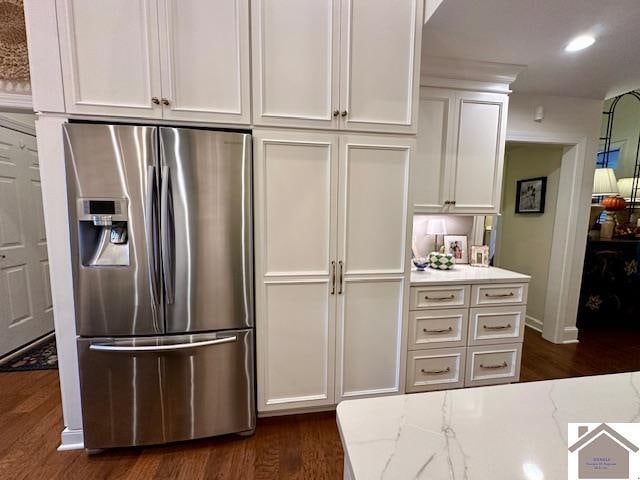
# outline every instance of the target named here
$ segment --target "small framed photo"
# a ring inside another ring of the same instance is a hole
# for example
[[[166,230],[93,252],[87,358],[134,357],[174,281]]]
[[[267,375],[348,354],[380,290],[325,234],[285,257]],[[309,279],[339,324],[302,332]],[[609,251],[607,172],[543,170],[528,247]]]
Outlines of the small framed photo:
[[[547,177],[539,177],[535,178],[525,179],[517,181],[516,200],[515,213],[544,213],[547,181]]]
[[[449,253],[453,255],[454,260],[456,264],[468,264],[468,253],[467,236],[463,235],[444,235],[444,241],[445,253]]]
[[[489,267],[489,247],[485,245],[480,246],[470,246],[470,265],[478,267]]]

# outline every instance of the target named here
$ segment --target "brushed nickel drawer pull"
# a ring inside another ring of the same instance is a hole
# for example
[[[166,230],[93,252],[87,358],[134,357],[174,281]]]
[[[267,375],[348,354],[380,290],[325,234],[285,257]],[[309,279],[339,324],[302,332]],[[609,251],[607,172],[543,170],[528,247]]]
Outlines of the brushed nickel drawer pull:
[[[435,370],[429,370],[421,369],[421,372],[424,374],[436,375],[441,374],[447,373],[451,371],[450,367],[445,368],[447,369]]]
[[[492,298],[498,298],[513,297],[514,295],[514,293],[512,292],[507,293],[509,294],[493,294],[485,293],[485,297]]]
[[[425,300],[432,300],[439,301],[450,300],[455,298],[455,295],[451,294],[451,295],[444,297],[434,297],[424,296]]]
[[[505,360],[502,364],[494,365],[486,365],[480,364],[480,368],[489,369],[498,369],[507,367],[508,365],[506,361]]]
[[[423,332],[426,333],[439,333],[450,332],[453,330],[451,326],[445,329],[431,329],[423,328]]]
[[[512,327],[510,323],[506,324],[508,325],[493,326],[483,325],[483,328],[487,330],[498,330],[509,329]]]

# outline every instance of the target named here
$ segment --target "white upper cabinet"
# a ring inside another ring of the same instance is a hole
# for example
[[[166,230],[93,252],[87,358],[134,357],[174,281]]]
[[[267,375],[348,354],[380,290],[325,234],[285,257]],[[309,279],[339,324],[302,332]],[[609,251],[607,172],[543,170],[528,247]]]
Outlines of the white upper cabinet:
[[[254,123],[258,125],[276,125],[327,128],[336,128],[339,116],[334,116],[334,111],[339,109],[338,77],[339,67],[339,0],[252,0],[253,82],[253,99]]]
[[[249,71],[249,23],[248,0],[213,2],[204,0],[112,0],[107,4],[98,5],[94,0],[61,0],[58,4],[59,30],[66,110],[70,113],[248,124],[250,120],[249,107],[250,84]]]
[[[161,0],[159,12],[160,38],[164,119],[196,120],[225,123],[250,123],[249,34],[249,16],[247,0],[208,1],[204,0]]]
[[[415,0],[402,0],[391,6],[384,0],[252,0],[253,79],[253,124],[383,132],[416,133],[417,112],[413,107],[417,101],[423,1]]]
[[[449,156],[451,150],[455,96],[453,92],[445,89],[427,88],[420,88],[419,115],[416,152],[412,172],[412,186],[414,209],[420,212],[439,212],[443,211],[449,188],[450,172],[446,160]]]
[[[508,99],[507,94],[461,91],[422,87],[420,97],[420,114],[416,153],[412,172],[412,195],[415,213],[438,213],[489,214],[499,212],[502,182]]]
[[[417,109],[412,108],[417,104],[419,85],[419,71],[422,24],[421,20],[423,2],[419,0],[407,0],[391,2],[387,0],[342,0],[341,29],[341,65],[340,78],[341,114],[342,129],[405,133],[416,133]]]
[[[115,115],[156,118],[161,118],[162,109],[153,103],[152,98],[161,96],[157,7],[157,0],[111,0],[108,5],[99,5],[93,0],[59,0],[58,4],[59,33],[66,106],[68,113]]]
[[[456,122],[457,138],[454,175],[452,181],[452,199],[451,212],[456,213],[498,213],[500,207],[508,99],[508,95],[473,92],[462,92],[457,95],[457,115]]]

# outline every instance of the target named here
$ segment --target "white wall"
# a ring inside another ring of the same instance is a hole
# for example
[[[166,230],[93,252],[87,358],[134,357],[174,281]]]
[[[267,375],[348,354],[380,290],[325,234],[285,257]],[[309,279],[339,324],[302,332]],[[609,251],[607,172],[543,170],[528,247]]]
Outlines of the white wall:
[[[563,150],[562,145],[508,144],[505,153],[505,180],[502,197],[499,236],[495,256],[496,266],[528,274],[532,277],[529,286],[527,306],[527,319],[534,328],[541,329],[543,324],[553,235]],[[517,180],[547,176],[545,211],[540,214],[515,214]]]
[[[589,210],[595,161],[601,126],[603,101],[568,97],[515,94],[510,95],[507,129],[507,140],[524,142],[566,145],[563,152],[563,166],[559,182],[559,198],[564,199],[558,204],[557,219],[554,229],[554,240],[545,311],[544,338],[557,342],[571,342],[577,340],[576,320],[588,226]],[[542,106],[545,111],[543,122],[534,122],[533,117],[536,106]]]

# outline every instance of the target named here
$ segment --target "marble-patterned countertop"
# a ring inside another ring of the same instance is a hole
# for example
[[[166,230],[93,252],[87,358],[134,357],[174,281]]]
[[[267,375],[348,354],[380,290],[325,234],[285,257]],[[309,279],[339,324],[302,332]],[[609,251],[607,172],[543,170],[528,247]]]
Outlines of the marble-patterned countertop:
[[[337,408],[338,423],[345,453],[346,478],[360,479],[503,480],[547,480],[567,478],[567,448],[568,422],[607,423],[640,422],[640,372],[565,379],[353,400],[341,402]]]
[[[452,270],[439,270],[428,268],[423,271],[412,270],[411,275],[411,285],[440,284],[456,283],[473,284],[499,283],[516,282],[529,282],[531,276],[495,267],[474,267],[467,265],[460,264],[455,266]]]

